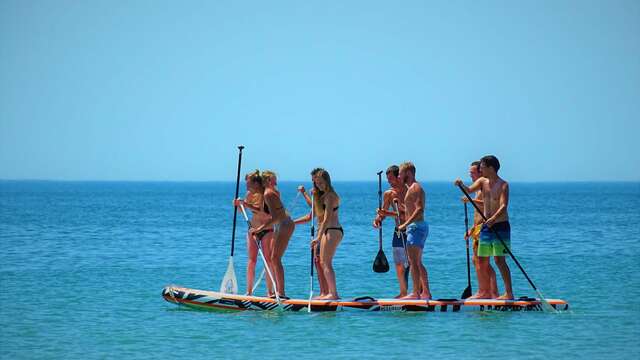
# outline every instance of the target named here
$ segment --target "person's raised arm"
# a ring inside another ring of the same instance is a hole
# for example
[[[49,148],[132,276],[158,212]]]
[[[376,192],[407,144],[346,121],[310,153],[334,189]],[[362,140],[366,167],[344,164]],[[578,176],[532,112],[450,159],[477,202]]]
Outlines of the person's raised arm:
[[[306,191],[304,186],[300,185],[299,187],[298,185],[298,190],[303,196],[308,206],[311,207],[312,205],[312,200],[310,196]],[[312,189],[311,191],[313,191]]]
[[[454,183],[456,186],[460,186],[468,193],[474,193],[482,189],[482,185],[485,180],[484,178],[478,178],[471,186],[467,187],[461,179],[457,179]]]

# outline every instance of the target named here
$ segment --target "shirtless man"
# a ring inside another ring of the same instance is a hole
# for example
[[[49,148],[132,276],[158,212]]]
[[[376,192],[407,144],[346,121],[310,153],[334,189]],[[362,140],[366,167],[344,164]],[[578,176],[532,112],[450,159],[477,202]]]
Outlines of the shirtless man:
[[[424,246],[428,233],[428,224],[424,221],[425,199],[425,193],[422,187],[415,179],[415,166],[410,162],[406,162],[400,165],[399,172],[399,177],[403,185],[407,187],[407,190],[404,201],[405,207],[405,221],[398,226],[399,231],[406,231],[407,235],[407,250],[412,278],[413,284],[413,291],[402,299],[431,299],[427,272],[422,263],[422,255]]]
[[[394,298],[400,298],[407,295],[407,274],[405,274],[405,270],[408,266],[406,251],[403,238],[406,238],[406,234],[399,232],[397,226],[404,221],[405,217],[404,206],[404,199],[406,192],[406,188],[399,179],[399,168],[395,165],[391,165],[386,171],[387,180],[391,188],[384,192],[383,197],[383,204],[381,209],[377,209],[377,215],[373,222],[374,229],[382,226],[382,221],[388,216],[395,218],[395,228],[392,241],[393,257],[400,289],[400,293]],[[400,211],[400,219],[397,218],[396,210]],[[388,210],[391,205],[393,211]]]
[[[481,230],[484,222],[481,214],[471,205],[474,211],[474,220],[472,228],[465,235],[465,240],[471,237],[473,241],[473,263],[477,276],[479,288],[478,292],[471,297],[476,299],[481,294],[490,293],[492,298],[499,297],[496,282],[496,275],[494,269],[490,264],[488,265],[489,279],[489,290],[487,290],[487,284],[483,283],[485,279],[480,275],[479,268],[478,245]],[[470,164],[469,173],[473,183],[482,176],[480,170],[480,161],[475,161]],[[474,203],[481,209],[483,208],[484,204],[481,190],[478,190],[474,199]],[[466,196],[462,196],[462,201],[466,203],[468,200]]]
[[[466,187],[460,179],[455,180],[455,185],[463,187],[468,193],[482,191],[484,207],[484,214],[487,219],[482,226],[478,247],[478,256],[479,274],[483,279],[484,285],[489,283],[489,260],[492,255],[495,262],[501,273],[505,287],[505,293],[496,299],[503,300],[514,299],[513,295],[510,270],[504,256],[508,254],[505,245],[510,248],[510,227],[508,214],[509,184],[497,175],[500,165],[498,159],[491,154],[480,159],[480,168],[483,177],[476,180],[470,187]],[[485,286],[484,292],[477,293],[475,298],[491,298],[493,294],[488,293]],[[498,239],[497,232],[502,242]]]

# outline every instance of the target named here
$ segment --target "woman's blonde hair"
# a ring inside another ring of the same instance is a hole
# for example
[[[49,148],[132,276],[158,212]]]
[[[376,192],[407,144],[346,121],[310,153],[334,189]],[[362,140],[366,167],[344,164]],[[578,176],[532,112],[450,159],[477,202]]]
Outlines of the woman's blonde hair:
[[[249,181],[257,184],[261,186],[263,185],[262,181],[262,177],[260,171],[257,169],[245,175],[245,180],[249,180]]]
[[[324,213],[324,209],[322,208],[324,196],[329,193],[334,193],[335,195],[335,191],[332,186],[331,179],[329,174],[326,170],[322,169],[315,169],[315,176],[322,178],[326,183],[327,188],[325,192],[320,196],[320,191],[314,180],[314,210],[316,214],[320,217],[322,217]]]
[[[268,183],[272,178],[276,177],[276,173],[272,171],[268,170],[265,170],[261,172],[261,177],[263,181],[263,184]]]
[[[261,206],[262,202],[263,195],[262,193],[264,188],[263,181],[260,171],[257,169],[245,175],[245,180],[258,185],[259,189],[257,192],[249,192],[247,195],[246,201],[251,204],[255,206]]]

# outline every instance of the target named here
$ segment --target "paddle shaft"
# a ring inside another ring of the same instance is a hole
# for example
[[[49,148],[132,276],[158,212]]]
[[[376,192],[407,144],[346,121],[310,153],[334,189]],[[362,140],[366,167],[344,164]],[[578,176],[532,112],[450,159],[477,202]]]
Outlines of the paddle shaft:
[[[378,193],[379,207],[377,208],[382,208],[382,185],[381,175],[384,171],[380,171],[377,173],[378,177]],[[379,229],[379,249],[382,250],[382,235],[383,237],[382,230],[382,224],[380,224]]]
[[[238,145],[239,153],[237,171],[236,186],[235,191],[235,195],[234,199],[237,199],[239,194],[239,187],[241,167],[242,155],[242,151],[245,147],[241,145],[239,147]],[[231,251],[231,256],[232,258],[234,253],[235,235],[236,230],[237,212],[237,207],[234,207],[233,222],[232,232]]]
[[[311,237],[311,241],[313,241],[315,237],[315,223],[314,202],[314,195],[312,192],[311,201],[312,205],[311,206],[311,226],[310,231]],[[314,260],[315,246],[311,246],[310,263],[310,275],[312,279],[314,272]]]
[[[311,302],[313,295],[313,286],[314,262],[315,246],[311,246],[310,253],[310,291],[307,310],[309,312],[311,312]],[[311,197],[311,228],[310,226],[311,241],[313,241],[315,237],[315,224],[314,199],[314,195],[315,191],[313,191]]]
[[[465,229],[467,237],[466,244],[467,265],[468,285],[470,288],[471,286],[470,268],[469,249],[469,239],[468,241],[469,230],[468,211],[467,204],[465,201],[464,205],[465,215]]]
[[[263,252],[262,249],[262,241],[258,239],[257,235],[254,235],[253,237],[259,253],[262,259],[264,264],[264,268],[271,279],[278,303],[280,302],[276,289],[275,279],[272,274],[269,267]],[[251,228],[251,224],[249,220],[245,210],[244,205],[241,204],[240,207],[247,224],[249,231]]]
[[[396,231],[397,230],[403,244],[404,252],[408,263],[408,254],[406,248],[406,241],[405,234],[396,227]],[[396,210],[397,222],[396,221],[397,227],[402,221],[400,215],[399,203],[397,199],[394,199],[395,209]]]
[[[502,244],[505,249],[514,261],[515,263],[524,275],[527,280],[532,287],[536,292],[539,292],[537,288],[524,269],[520,264],[514,255],[495,229],[491,228],[488,229],[491,229],[498,239]],[[468,193],[462,186],[463,185],[458,185],[458,186],[470,203],[474,206],[477,211],[482,217],[486,223],[487,219],[483,212],[473,200]]]

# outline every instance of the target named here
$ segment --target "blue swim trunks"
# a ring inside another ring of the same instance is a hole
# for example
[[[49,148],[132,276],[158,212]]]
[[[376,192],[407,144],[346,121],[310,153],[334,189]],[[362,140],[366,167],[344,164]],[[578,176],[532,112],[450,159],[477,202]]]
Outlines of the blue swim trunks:
[[[429,232],[428,224],[424,221],[420,221],[409,224],[407,227],[407,246],[415,246],[423,248],[427,237]]]

